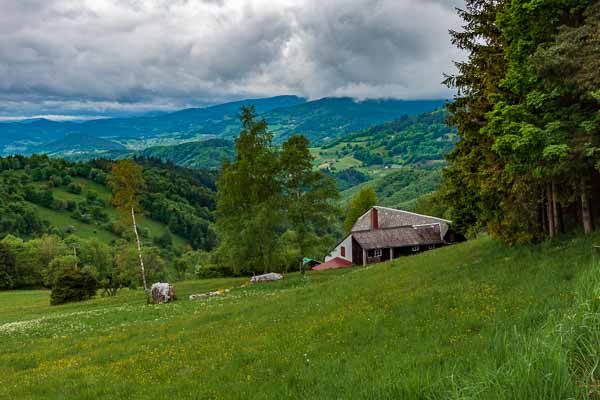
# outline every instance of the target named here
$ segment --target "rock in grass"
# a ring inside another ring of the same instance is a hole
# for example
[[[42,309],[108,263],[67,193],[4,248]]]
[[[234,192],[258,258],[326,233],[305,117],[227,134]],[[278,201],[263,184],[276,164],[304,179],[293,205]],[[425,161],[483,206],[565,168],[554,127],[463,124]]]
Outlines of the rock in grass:
[[[193,300],[198,299],[212,297],[221,295],[229,292],[231,290],[229,289],[219,289],[219,290],[206,293],[198,294],[193,294],[189,296],[189,300]]]
[[[253,276],[250,281],[250,282],[255,283],[264,282],[277,281],[283,279],[283,275],[282,274],[274,273],[269,273],[263,275]]]
[[[151,288],[152,301],[155,304],[167,303],[172,301],[175,299],[175,295],[173,286],[168,283],[163,283],[159,282],[153,284]]]

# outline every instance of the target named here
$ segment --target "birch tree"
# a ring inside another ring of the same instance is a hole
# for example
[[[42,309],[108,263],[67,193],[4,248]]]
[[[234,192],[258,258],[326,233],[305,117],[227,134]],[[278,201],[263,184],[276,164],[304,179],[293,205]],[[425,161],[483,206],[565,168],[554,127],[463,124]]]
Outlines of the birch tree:
[[[149,303],[149,294],[141,246],[136,219],[136,209],[139,209],[138,195],[142,190],[144,186],[144,180],[141,167],[131,160],[120,160],[115,163],[112,168],[112,174],[109,178],[109,184],[112,190],[113,195],[112,199],[113,203],[119,212],[119,223],[125,223],[130,217],[134,234],[139,259],[141,276],[147,301]]]

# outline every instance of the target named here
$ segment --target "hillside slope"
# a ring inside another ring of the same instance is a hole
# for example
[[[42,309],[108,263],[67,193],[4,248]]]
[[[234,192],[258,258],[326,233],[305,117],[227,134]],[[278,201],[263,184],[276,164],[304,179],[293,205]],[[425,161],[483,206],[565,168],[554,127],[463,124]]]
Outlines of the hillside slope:
[[[444,156],[451,150],[458,139],[455,128],[449,126],[445,123],[449,113],[444,109],[439,109],[434,111],[411,116],[406,115],[389,122],[373,126],[367,129],[343,136],[322,146],[318,153],[319,159],[339,169],[343,169],[343,165],[338,165],[339,160],[345,160],[345,164],[354,164],[358,163],[364,166],[396,166],[420,164],[433,165],[439,165],[444,163]]]
[[[0,158],[0,238],[8,234],[23,237],[37,237],[49,232],[61,235],[73,234],[86,238],[94,237],[109,243],[121,236],[126,237],[131,233],[129,229],[123,231],[124,227],[115,223],[118,219],[117,211],[111,203],[111,193],[107,183],[112,165],[110,161],[97,161],[85,163],[70,163],[64,160],[51,159],[46,156],[27,156]],[[215,206],[215,173],[202,170],[189,170],[147,159],[135,159],[142,168],[145,185],[137,197],[146,219],[140,214],[141,235],[146,243],[150,243],[167,234],[173,237],[175,246],[209,250],[213,247],[216,239],[211,227],[213,220],[212,212]]]
[[[72,133],[67,135],[63,138],[44,145],[39,147],[35,147],[31,149],[31,153],[44,153],[50,155],[71,155],[81,153],[98,153],[112,151],[121,151],[126,150],[125,146],[113,141],[83,134]]]
[[[151,147],[136,153],[142,156],[160,159],[164,161],[168,161],[182,167],[200,169],[219,169],[225,160],[230,160],[234,157],[235,151],[234,144],[232,141],[220,139],[210,139],[203,141],[183,143],[175,146],[161,146]]]
[[[122,291],[117,298],[105,298],[57,307],[48,307],[48,291],[0,293],[0,339],[4,345],[0,357],[0,397],[28,399],[148,398],[309,399],[335,398],[470,399],[549,399],[582,398],[590,389],[584,377],[599,360],[598,351],[584,351],[600,328],[586,325],[577,304],[589,304],[598,294],[599,280],[592,267],[590,248],[593,239],[563,240],[537,247],[506,248],[485,238],[370,267],[309,274],[305,280],[294,274],[279,282],[239,288],[242,279],[224,279],[181,283],[177,285],[180,302],[148,308],[140,291]],[[188,302],[187,295],[220,288],[234,288],[222,297]]]
[[[47,153],[43,146],[61,139],[70,134],[82,135],[81,137],[97,137],[119,142],[132,150],[140,150],[151,146],[178,144],[185,141],[219,137],[230,139],[238,136],[240,129],[238,115],[241,106],[254,105],[259,115],[267,120],[276,136],[276,141],[282,141],[294,133],[304,134],[315,143],[322,143],[332,138],[364,129],[370,126],[398,118],[403,115],[412,115],[433,110],[443,104],[444,100],[425,100],[411,101],[389,100],[369,100],[359,102],[349,98],[327,98],[311,101],[295,96],[278,96],[270,98],[245,100],[202,108],[192,108],[159,115],[127,118],[110,118],[79,122],[57,122],[41,120],[6,123],[0,123],[0,155],[37,151]]]

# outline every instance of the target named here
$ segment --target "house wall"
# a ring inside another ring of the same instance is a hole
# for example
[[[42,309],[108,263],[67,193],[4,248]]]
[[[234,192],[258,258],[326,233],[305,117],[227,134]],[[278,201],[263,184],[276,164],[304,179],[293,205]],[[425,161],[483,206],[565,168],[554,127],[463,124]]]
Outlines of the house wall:
[[[353,262],[353,252],[352,239],[352,235],[350,235],[344,239],[329,255],[330,256],[325,257],[325,262],[338,257],[344,259],[348,261]],[[345,249],[345,256],[342,256],[342,247],[346,248]]]
[[[359,243],[358,243],[354,237],[352,239],[352,248],[353,264],[355,265],[359,265],[359,266],[363,265],[363,250]]]

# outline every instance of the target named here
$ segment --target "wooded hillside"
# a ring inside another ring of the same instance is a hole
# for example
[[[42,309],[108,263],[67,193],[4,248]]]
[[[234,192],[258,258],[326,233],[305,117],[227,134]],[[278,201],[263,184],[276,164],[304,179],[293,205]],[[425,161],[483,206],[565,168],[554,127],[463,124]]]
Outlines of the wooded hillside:
[[[452,32],[454,44],[469,53],[468,61],[457,64],[460,73],[448,77],[447,84],[458,90],[458,95],[449,107],[452,122],[458,129],[460,140],[455,149],[448,157],[449,167],[445,174],[444,190],[446,199],[452,207],[452,218],[464,231],[476,231],[484,226],[496,238],[508,243],[535,241],[575,228],[589,232],[600,219],[600,56],[600,2],[587,0],[546,1],[526,0],[467,0],[466,9],[459,12],[465,22],[464,31]]]

